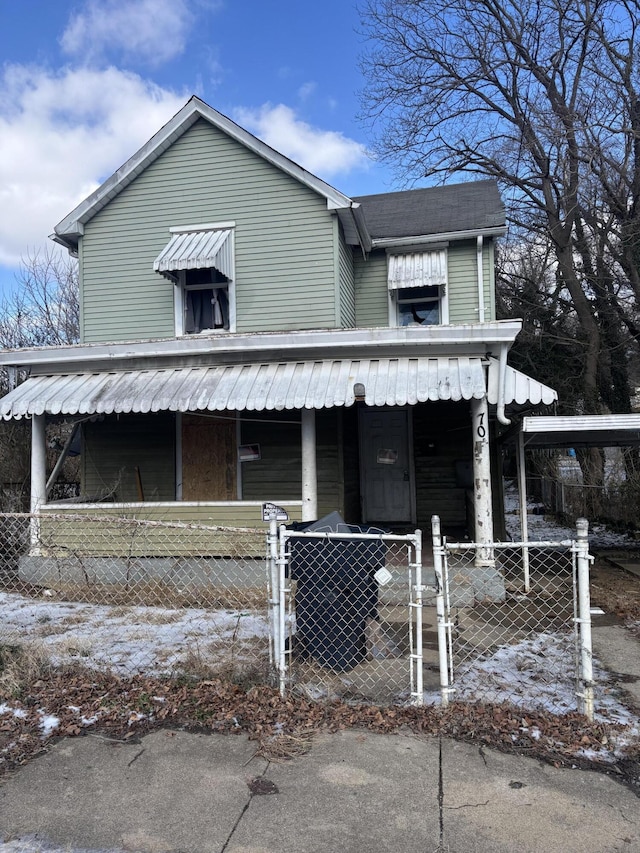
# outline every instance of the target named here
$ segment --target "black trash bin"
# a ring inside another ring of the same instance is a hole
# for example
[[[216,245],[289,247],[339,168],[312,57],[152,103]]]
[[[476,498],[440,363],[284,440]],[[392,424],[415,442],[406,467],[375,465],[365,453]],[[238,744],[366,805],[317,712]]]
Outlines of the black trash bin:
[[[366,627],[369,620],[377,618],[378,584],[374,576],[377,570],[385,565],[385,544],[381,541],[350,538],[315,539],[291,538],[290,578],[296,581],[296,633],[294,650],[297,657],[311,656],[322,665],[335,670],[344,671],[352,668],[366,658]],[[291,525],[296,529],[321,532],[377,534],[386,532],[378,528],[346,524],[336,512],[315,522]]]

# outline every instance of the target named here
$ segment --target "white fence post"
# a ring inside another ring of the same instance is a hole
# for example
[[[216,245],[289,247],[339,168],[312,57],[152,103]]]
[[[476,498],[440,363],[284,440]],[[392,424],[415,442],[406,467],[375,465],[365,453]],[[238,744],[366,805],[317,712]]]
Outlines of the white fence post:
[[[277,574],[278,582],[277,586],[279,603],[278,614],[279,653],[277,666],[279,674],[279,687],[280,695],[284,697],[286,690],[287,673],[286,656],[285,617],[285,606],[287,590],[286,581],[286,568],[287,562],[286,557],[287,535],[286,527],[280,524],[279,533],[279,554],[277,562]]]
[[[579,661],[581,690],[578,695],[582,711],[590,722],[594,719],[593,672],[591,624],[589,565],[590,561],[588,546],[588,521],[584,518],[579,518],[576,523],[577,533],[576,550],[578,596],[578,632],[580,657]]]
[[[278,668],[280,659],[280,624],[279,615],[280,599],[278,565],[278,521],[274,518],[270,520],[267,538],[268,552],[268,570],[270,621],[270,641],[269,645],[270,659],[270,666]]]
[[[439,663],[441,698],[442,706],[447,707],[449,700],[450,684],[448,662],[448,639],[447,632],[448,626],[445,605],[445,597],[442,542],[439,516],[435,515],[431,518],[432,526],[432,535],[434,566],[437,587],[436,602]]]
[[[411,654],[411,685],[416,705],[424,705],[423,664],[423,593],[424,589],[422,581],[422,532],[418,528],[414,534],[415,563],[414,568],[414,593],[412,607],[415,611],[415,637]],[[412,614],[410,608],[410,631],[413,623]]]

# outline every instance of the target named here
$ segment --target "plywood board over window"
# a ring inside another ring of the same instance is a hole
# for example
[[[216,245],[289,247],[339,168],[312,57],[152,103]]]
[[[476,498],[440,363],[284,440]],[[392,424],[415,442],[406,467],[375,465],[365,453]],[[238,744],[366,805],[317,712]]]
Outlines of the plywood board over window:
[[[189,414],[185,414],[182,419],[182,496],[184,501],[220,501],[237,499],[236,430],[235,420]]]

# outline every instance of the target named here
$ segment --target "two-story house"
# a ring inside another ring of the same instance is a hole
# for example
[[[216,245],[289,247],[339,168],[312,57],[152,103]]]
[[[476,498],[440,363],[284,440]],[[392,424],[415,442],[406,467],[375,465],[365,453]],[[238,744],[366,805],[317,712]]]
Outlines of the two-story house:
[[[466,528],[481,542],[492,538],[491,438],[495,420],[507,423],[511,408],[553,402],[555,392],[507,366],[507,353],[521,326],[518,321],[495,321],[494,240],[505,232],[505,213],[495,182],[488,180],[349,199],[195,97],[138,152],[56,226],[53,239],[79,258],[81,311],[80,345],[2,352],[0,364],[29,371],[29,377],[0,401],[3,418],[32,418],[32,510],[130,514],[222,524],[253,525],[260,522],[262,501],[274,501],[304,521],[338,509],[349,522],[375,523],[394,529],[429,526],[431,514],[439,514],[446,529]],[[48,504],[44,424],[55,417],[75,422],[82,438],[82,493],[80,503]]]

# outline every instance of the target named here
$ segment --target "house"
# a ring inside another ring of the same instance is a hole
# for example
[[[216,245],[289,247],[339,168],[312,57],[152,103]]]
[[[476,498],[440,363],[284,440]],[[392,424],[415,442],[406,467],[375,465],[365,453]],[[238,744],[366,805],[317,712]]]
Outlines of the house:
[[[496,423],[508,424],[510,411],[553,402],[556,392],[508,366],[507,356],[521,322],[495,320],[494,242],[505,232],[505,215],[496,184],[491,180],[349,198],[270,147],[194,96],[152,139],[55,227],[53,239],[79,258],[82,338],[79,345],[1,352],[0,364],[30,375],[0,401],[0,413],[5,419],[27,417],[32,421],[32,511],[107,513],[219,524],[257,525],[264,500],[282,505],[294,519],[310,520],[336,509],[350,522],[375,523],[392,529],[429,528],[431,514],[439,514],[445,529],[466,530],[480,542],[493,538],[492,483],[496,468],[492,440]],[[45,424],[61,417],[78,424],[82,447],[82,495],[79,503],[47,502]]]

